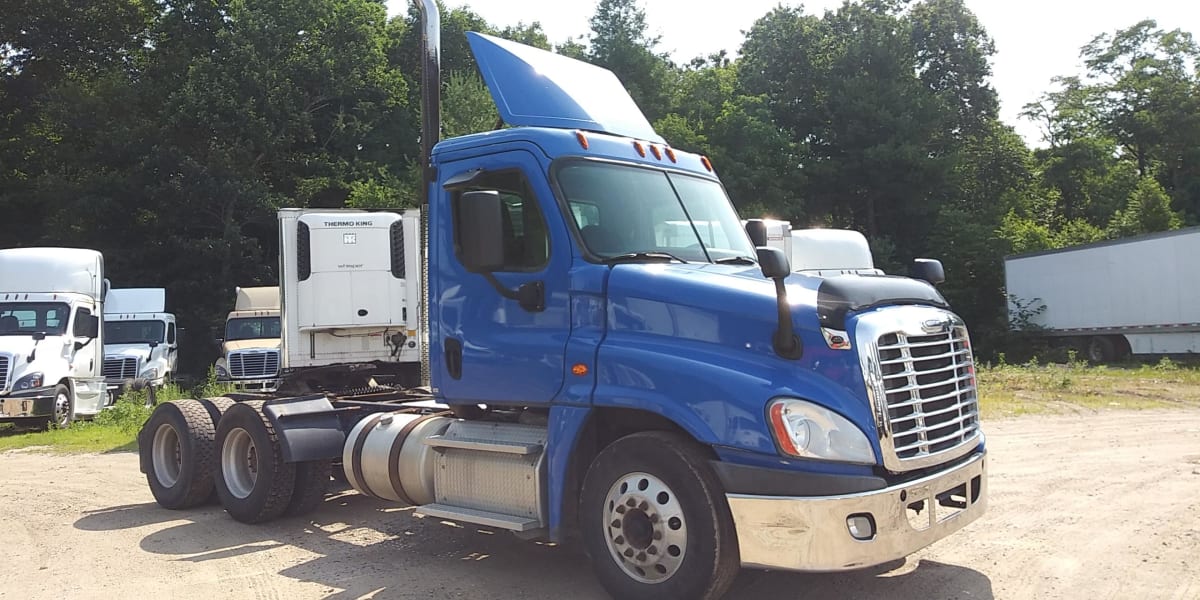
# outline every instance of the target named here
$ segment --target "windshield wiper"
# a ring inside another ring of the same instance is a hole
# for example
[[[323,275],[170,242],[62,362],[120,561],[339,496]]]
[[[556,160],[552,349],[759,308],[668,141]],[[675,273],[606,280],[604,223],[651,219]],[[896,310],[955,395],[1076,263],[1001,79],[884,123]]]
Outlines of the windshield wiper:
[[[739,264],[754,265],[758,262],[747,256],[734,256],[732,257],[727,257],[718,259],[714,261],[717,264]]]
[[[632,252],[609,257],[602,260],[603,264],[614,264],[620,262],[627,262],[645,260],[654,260],[677,261],[681,263],[688,263],[688,261],[666,252],[657,251]]]

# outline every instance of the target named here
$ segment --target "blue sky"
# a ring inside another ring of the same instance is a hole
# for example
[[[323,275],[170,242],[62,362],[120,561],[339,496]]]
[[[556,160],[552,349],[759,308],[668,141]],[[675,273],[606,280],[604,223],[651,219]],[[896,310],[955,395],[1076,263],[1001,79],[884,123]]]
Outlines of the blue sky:
[[[1100,33],[1127,27],[1145,18],[1155,18],[1163,29],[1179,28],[1200,36],[1200,1],[1181,0],[966,0],[996,43],[992,82],[1001,97],[1001,119],[1015,127],[1032,145],[1041,142],[1036,125],[1018,118],[1021,107],[1049,89],[1051,77],[1081,73],[1078,49]],[[711,0],[644,0],[649,27],[662,37],[662,48],[680,62],[723,49],[735,55],[745,30],[780,2],[776,0],[738,0],[734,2],[715,2]],[[540,22],[554,44],[588,32],[588,21],[595,8],[597,0],[444,0],[448,6],[467,6],[498,27],[519,22]],[[841,0],[811,0],[802,4],[812,13],[841,6]],[[399,13],[409,0],[388,0],[391,14]],[[801,4],[797,2],[781,2],[785,5]]]

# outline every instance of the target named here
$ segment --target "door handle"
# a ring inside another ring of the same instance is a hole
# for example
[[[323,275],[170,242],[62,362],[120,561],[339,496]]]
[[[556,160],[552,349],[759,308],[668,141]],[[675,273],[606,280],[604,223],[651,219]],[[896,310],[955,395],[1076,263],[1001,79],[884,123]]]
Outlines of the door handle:
[[[444,338],[444,351],[446,368],[448,373],[453,379],[458,380],[462,378],[462,343],[459,339],[451,337]]]

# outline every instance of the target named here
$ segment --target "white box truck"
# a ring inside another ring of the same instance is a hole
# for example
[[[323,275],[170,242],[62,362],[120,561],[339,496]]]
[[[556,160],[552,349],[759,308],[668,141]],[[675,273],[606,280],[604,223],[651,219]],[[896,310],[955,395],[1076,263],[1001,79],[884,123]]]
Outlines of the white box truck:
[[[0,250],[0,422],[10,422],[22,427],[68,426],[77,418],[90,418],[103,410],[107,398],[105,381],[102,374],[103,342],[100,324],[106,287],[102,254],[92,250],[65,248],[21,248]]]
[[[110,393],[115,395],[121,387],[140,379],[150,386],[158,387],[168,382],[176,371],[178,354],[176,315],[166,312],[166,296],[164,288],[127,288],[109,290],[106,296],[104,320],[104,360],[103,371]]]
[[[224,337],[217,340],[221,347],[221,355],[215,366],[218,380],[232,383],[236,388],[251,391],[271,391],[277,386],[280,363],[280,340],[281,334],[279,288],[275,286],[235,288],[235,308],[227,315]]]
[[[1033,332],[1080,351],[1084,357],[1093,362],[1115,361],[1130,355],[1182,355],[1200,352],[1200,229],[1196,227],[1068,248],[1005,257],[1005,274],[1011,322],[1027,321],[1038,328]]]

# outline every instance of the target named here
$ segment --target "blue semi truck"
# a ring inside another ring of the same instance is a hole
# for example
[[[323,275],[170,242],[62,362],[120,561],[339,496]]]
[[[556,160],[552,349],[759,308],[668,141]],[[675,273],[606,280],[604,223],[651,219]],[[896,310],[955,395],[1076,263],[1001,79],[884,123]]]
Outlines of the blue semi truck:
[[[334,471],[365,494],[416,507],[417,514],[505,529],[527,539],[577,540],[589,554],[598,579],[615,598],[718,598],[741,567],[834,572],[893,562],[952,533],[978,518],[986,507],[986,457],[968,332],[934,287],[943,278],[938,261],[918,260],[912,278],[865,274],[822,277],[790,272],[787,256],[767,245],[761,221],[742,225],[707,157],[674,150],[657,134],[610,71],[487,35],[469,34],[471,48],[507,128],[438,141],[438,12],[433,0],[422,1],[424,188],[418,326],[389,343],[420,350],[416,363],[331,365],[284,374],[274,395],[176,401],[159,405],[139,435],[142,470],[159,505],[177,510],[204,503],[214,492],[234,519],[256,523],[318,507]],[[281,263],[317,252],[301,239],[296,250],[281,251]]]

